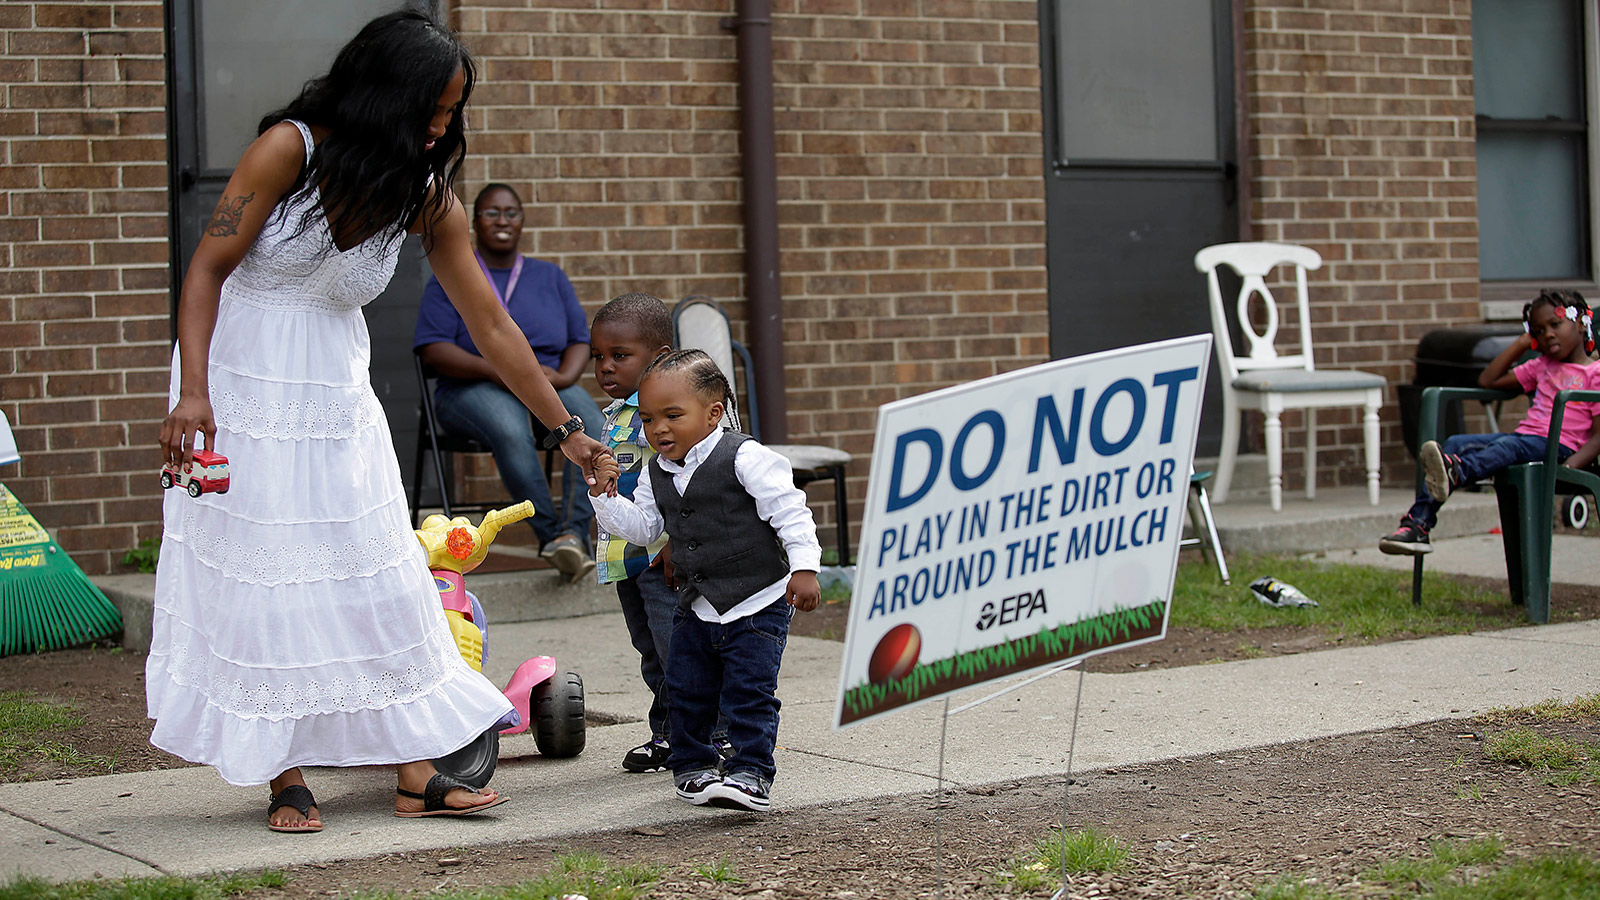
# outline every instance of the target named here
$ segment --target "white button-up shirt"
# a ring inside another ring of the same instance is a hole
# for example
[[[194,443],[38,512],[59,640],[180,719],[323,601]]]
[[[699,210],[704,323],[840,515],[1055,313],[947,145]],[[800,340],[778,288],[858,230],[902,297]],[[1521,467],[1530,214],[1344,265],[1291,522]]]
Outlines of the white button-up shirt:
[[[804,492],[795,486],[789,460],[751,439],[741,444],[734,460],[734,471],[741,485],[755,502],[757,514],[774,529],[788,556],[790,572],[820,570],[821,548]],[[648,472],[642,472],[632,499],[598,495],[590,498],[600,525],[607,533],[640,545],[648,545],[664,531],[664,521],[655,502],[653,482]],[[779,579],[722,615],[702,596],[693,601],[691,610],[704,622],[726,623],[752,615],[785,596],[788,578]],[[719,443],[724,432],[720,429],[690,448],[681,464],[658,455],[657,459],[681,497],[694,474]]]

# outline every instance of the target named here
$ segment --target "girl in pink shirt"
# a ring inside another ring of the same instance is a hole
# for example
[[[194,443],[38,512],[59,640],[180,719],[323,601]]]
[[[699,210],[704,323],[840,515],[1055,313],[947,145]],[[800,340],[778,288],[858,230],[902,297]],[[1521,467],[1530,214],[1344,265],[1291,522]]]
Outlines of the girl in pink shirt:
[[[1384,553],[1416,555],[1431,552],[1429,532],[1436,523],[1437,511],[1456,487],[1489,477],[1512,464],[1544,460],[1547,452],[1549,427],[1555,396],[1561,390],[1600,390],[1600,367],[1590,361],[1595,349],[1591,308],[1576,291],[1547,289],[1523,308],[1524,334],[1497,356],[1480,375],[1479,384],[1485,388],[1531,392],[1534,396],[1527,415],[1512,433],[1452,435],[1442,443],[1427,440],[1418,451],[1425,475],[1425,487],[1396,530],[1378,543]],[[1564,406],[1558,454],[1564,465],[1581,469],[1600,456],[1600,434],[1593,427],[1597,404],[1575,401]],[[1541,355],[1513,369],[1513,364],[1531,348]]]

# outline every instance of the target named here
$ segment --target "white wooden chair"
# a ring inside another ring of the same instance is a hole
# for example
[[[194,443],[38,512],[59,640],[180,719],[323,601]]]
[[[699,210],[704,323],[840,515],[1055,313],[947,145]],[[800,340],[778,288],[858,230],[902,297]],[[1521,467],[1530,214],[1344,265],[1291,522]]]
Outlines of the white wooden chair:
[[[1379,503],[1379,411],[1387,383],[1381,375],[1351,370],[1318,370],[1314,364],[1305,272],[1321,268],[1321,256],[1310,248],[1283,243],[1252,242],[1221,244],[1204,248],[1195,255],[1195,267],[1206,275],[1224,405],[1222,443],[1212,500],[1220,504],[1227,500],[1238,447],[1241,407],[1264,412],[1269,494],[1272,510],[1282,510],[1282,412],[1286,409],[1304,409],[1306,424],[1306,497],[1314,500],[1316,483],[1316,409],[1325,407],[1362,406],[1367,484],[1371,504]],[[1275,345],[1279,332],[1278,306],[1263,278],[1281,264],[1294,266],[1299,345],[1295,354],[1280,355]],[[1234,306],[1234,315],[1249,351],[1244,355],[1235,354],[1216,269],[1225,264],[1244,280]],[[1265,307],[1264,329],[1258,333],[1250,320],[1249,301],[1259,295]]]

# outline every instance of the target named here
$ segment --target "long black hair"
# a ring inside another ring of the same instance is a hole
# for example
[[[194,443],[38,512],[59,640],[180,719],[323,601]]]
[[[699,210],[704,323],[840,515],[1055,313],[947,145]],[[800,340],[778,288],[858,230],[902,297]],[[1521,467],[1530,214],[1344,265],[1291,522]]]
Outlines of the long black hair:
[[[421,216],[425,247],[431,247],[432,227],[442,213],[466,152],[462,111],[476,79],[471,55],[448,28],[421,11],[404,9],[375,18],[340,50],[327,74],[307,82],[296,99],[261,120],[260,133],[289,118],[327,129],[327,135],[316,147],[291,196],[298,198],[320,190],[321,206],[308,209],[297,226],[297,235],[313,227],[318,218],[326,214],[333,234],[367,237],[380,234],[393,243]],[[465,77],[462,99],[443,136],[425,151],[425,133],[442,93],[459,70]]]

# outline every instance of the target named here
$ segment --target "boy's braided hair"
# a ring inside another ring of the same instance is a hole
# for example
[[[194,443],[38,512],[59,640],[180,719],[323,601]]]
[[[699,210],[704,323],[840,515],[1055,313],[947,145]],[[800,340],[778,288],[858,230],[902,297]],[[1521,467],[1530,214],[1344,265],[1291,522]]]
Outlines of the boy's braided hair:
[[[621,294],[608,302],[595,313],[591,329],[604,323],[626,324],[632,326],[639,338],[652,348],[664,346],[670,347],[673,343],[673,330],[672,317],[664,302],[653,294],[635,291]]]
[[[644,371],[641,377],[641,383],[656,372],[675,372],[683,374],[687,379],[691,390],[709,402],[721,401],[726,409],[723,424],[724,430],[741,431],[733,390],[727,378],[713,359],[701,349],[678,349],[662,355],[654,360]]]
[[[1525,332],[1531,333],[1530,327],[1531,315],[1535,309],[1547,305],[1563,313],[1566,318],[1577,323],[1583,336],[1585,352],[1592,355],[1596,349],[1592,320],[1592,312],[1588,303],[1577,291],[1564,289],[1544,289],[1536,298],[1525,305],[1522,311],[1522,322]],[[1536,339],[1533,343],[1534,349],[1538,349]]]

